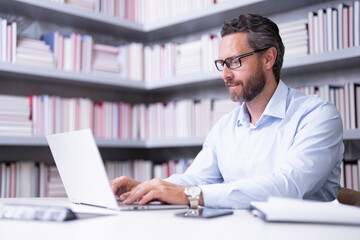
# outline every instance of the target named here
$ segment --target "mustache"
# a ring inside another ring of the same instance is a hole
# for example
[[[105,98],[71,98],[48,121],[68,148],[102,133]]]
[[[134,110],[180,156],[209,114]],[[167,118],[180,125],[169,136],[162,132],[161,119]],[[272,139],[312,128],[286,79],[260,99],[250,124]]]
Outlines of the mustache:
[[[238,85],[243,85],[243,82],[241,80],[237,80],[229,79],[230,80],[226,80],[225,83],[226,86],[231,85],[237,84]]]

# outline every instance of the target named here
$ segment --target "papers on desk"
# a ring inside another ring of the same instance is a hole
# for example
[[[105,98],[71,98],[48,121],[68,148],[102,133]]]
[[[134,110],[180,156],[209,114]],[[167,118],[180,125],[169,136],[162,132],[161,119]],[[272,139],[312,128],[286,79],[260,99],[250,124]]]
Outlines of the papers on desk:
[[[323,202],[275,197],[270,197],[267,202],[251,202],[251,210],[254,215],[262,218],[267,221],[274,222],[295,222],[318,223],[343,224],[360,225],[360,208],[358,207],[341,204],[337,202]]]

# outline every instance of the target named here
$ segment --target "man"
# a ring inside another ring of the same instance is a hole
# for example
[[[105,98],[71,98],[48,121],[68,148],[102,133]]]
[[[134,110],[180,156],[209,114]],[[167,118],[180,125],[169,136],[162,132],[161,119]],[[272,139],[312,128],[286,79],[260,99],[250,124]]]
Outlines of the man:
[[[219,60],[215,61],[217,69],[222,72],[222,77],[233,101],[239,101],[243,103],[240,107],[222,117],[209,133],[201,151],[184,174],[174,175],[165,180],[155,179],[141,183],[126,177],[121,177],[111,181],[114,192],[126,205],[138,200],[140,205],[156,199],[171,204],[190,204],[195,209],[198,204],[210,207],[233,208],[248,208],[250,201],[265,201],[270,196],[276,196],[327,201],[335,199],[339,188],[340,168],[344,149],[342,141],[342,120],[334,106],[315,96],[307,96],[297,90],[289,88],[279,79],[283,60],[284,48],[277,25],[268,19],[257,15],[242,15],[234,19],[224,23],[221,33],[222,37],[219,49]]]

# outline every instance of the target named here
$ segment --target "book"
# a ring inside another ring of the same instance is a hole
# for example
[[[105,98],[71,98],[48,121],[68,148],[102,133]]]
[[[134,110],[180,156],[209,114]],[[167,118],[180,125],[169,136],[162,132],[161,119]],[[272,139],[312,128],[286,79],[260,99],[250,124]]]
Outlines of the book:
[[[337,201],[329,202],[325,202],[306,200],[295,199],[275,197],[269,197],[266,202],[251,202],[250,208],[253,215],[259,217],[269,222],[280,222],[313,223],[343,224],[360,225],[360,208],[339,203]]]

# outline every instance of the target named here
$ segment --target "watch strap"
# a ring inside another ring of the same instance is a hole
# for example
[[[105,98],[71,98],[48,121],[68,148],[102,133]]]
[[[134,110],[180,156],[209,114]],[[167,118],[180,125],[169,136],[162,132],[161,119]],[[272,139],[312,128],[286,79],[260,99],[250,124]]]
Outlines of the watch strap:
[[[191,209],[194,209],[198,208],[199,203],[199,199],[197,198],[189,198],[190,206]]]

